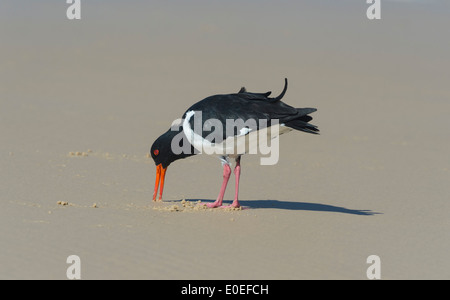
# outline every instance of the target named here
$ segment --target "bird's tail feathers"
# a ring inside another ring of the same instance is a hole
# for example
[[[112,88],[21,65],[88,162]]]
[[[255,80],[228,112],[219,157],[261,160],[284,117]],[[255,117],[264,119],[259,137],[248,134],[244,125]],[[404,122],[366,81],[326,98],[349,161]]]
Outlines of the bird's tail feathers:
[[[285,121],[285,125],[291,128],[305,132],[315,134],[319,134],[319,130],[318,127],[312,124],[307,123],[313,119],[309,114],[314,112],[318,110],[314,108],[297,108],[298,116],[296,119],[286,122]]]

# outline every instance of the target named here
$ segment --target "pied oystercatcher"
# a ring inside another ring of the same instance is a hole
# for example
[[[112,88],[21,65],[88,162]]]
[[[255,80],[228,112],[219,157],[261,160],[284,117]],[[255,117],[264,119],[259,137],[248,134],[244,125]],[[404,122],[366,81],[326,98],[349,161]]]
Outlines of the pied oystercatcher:
[[[160,186],[159,201],[162,197],[167,167],[173,162],[202,152],[217,153],[223,165],[223,182],[217,200],[213,203],[207,203],[208,207],[221,207],[225,191],[231,172],[230,158],[235,159],[235,197],[230,207],[239,207],[238,195],[240,171],[240,159],[242,154],[251,153],[251,149],[247,148],[249,136],[266,129],[268,136],[273,124],[279,125],[278,135],[294,129],[308,133],[317,134],[319,130],[317,126],[307,123],[313,119],[309,114],[315,112],[316,108],[295,108],[286,104],[281,101],[287,89],[287,79],[285,79],[285,86],[280,95],[274,98],[269,97],[272,92],[260,93],[250,93],[243,87],[236,93],[210,96],[192,105],[183,115],[181,121],[159,137],[153,144],[150,151],[152,157],[156,165],[156,176],[153,200],[156,201],[159,184]],[[227,128],[227,120],[234,124],[234,129]],[[245,138],[244,148],[237,149],[237,145],[242,142]],[[210,134],[213,126],[216,134]],[[221,128],[218,135],[217,128]],[[232,147],[228,147],[230,140]]]

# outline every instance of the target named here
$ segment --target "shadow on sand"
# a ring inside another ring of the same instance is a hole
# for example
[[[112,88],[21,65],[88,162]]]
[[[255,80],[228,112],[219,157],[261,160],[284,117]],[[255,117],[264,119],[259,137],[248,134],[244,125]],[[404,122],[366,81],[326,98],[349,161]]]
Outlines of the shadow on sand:
[[[348,214],[368,216],[370,215],[383,214],[379,212],[374,212],[370,210],[364,210],[350,209],[343,207],[317,203],[297,202],[274,200],[240,200],[241,205],[246,208],[255,209],[277,209],[294,210],[309,211],[330,212],[343,213]],[[196,201],[200,200],[203,202],[214,202],[214,200],[208,199],[185,199],[191,201]],[[224,203],[226,205],[230,203]]]

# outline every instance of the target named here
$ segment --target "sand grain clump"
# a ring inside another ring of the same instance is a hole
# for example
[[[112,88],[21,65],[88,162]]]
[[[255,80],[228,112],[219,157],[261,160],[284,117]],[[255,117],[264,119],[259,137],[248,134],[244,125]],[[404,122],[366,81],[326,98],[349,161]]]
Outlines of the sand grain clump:
[[[74,152],[74,151],[69,152],[69,156],[73,157],[76,156],[81,156],[86,157],[89,155],[87,154],[93,151],[91,150],[86,151],[88,152],[82,152],[78,151]]]

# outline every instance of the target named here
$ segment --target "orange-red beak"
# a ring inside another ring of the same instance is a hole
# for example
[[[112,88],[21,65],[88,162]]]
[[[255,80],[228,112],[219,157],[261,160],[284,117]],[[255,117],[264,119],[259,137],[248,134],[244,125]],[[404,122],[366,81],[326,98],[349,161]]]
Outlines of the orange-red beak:
[[[158,190],[159,183],[161,182],[160,189],[159,197],[158,201],[162,199],[163,190],[164,186],[165,175],[167,168],[168,167],[164,168],[163,169],[162,164],[160,164],[156,166],[156,175],[154,192],[153,197],[153,201],[156,201],[156,198]]]

